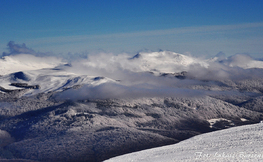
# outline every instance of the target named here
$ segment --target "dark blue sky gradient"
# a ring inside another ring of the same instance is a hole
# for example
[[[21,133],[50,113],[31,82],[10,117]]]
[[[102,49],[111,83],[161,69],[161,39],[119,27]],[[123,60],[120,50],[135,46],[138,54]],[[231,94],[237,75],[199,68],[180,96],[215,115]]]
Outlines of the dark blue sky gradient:
[[[2,0],[0,7],[0,23],[1,21],[0,32],[1,38],[0,43],[1,51],[3,51],[8,41],[12,40],[18,43],[25,43],[40,50],[41,42],[37,45],[33,43],[33,39],[37,39],[48,38],[77,36],[102,35],[121,33],[128,33],[159,30],[164,30],[177,28],[192,27],[241,24],[252,23],[263,23],[263,1],[257,0],[183,0],[179,1],[173,0],[86,0],[79,0],[75,1],[71,0],[15,0]],[[122,50],[132,51],[130,46],[126,48],[122,46]],[[100,48],[108,50],[103,43]],[[57,52],[54,46],[49,49]],[[145,48],[152,46],[145,44]],[[50,46],[43,44],[47,48]],[[158,48],[162,46],[163,41]],[[68,51],[59,51],[63,53]],[[83,48],[83,50],[90,50],[88,49]]]

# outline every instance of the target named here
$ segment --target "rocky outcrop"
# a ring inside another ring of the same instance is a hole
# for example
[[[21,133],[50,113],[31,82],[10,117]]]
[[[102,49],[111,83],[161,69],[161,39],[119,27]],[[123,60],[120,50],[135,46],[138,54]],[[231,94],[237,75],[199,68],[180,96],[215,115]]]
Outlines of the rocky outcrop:
[[[21,88],[30,89],[40,89],[40,86],[38,85],[29,85],[26,83],[12,83],[9,85]]]

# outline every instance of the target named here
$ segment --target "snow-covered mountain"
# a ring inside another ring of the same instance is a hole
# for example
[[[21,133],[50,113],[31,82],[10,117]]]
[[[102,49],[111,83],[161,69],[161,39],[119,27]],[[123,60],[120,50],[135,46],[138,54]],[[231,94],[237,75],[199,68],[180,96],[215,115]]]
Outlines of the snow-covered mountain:
[[[97,56],[91,56],[87,59],[73,62],[71,64],[54,57],[38,57],[26,54],[22,54],[13,56],[6,56],[0,59],[0,74],[1,72],[0,86],[5,89],[19,89],[23,88],[10,83],[25,83],[28,85],[38,85],[42,88],[28,90],[24,95],[33,95],[39,93],[55,91],[61,91],[75,86],[88,85],[91,87],[97,86],[104,83],[115,83],[121,85],[134,85],[147,83],[154,86],[188,88],[200,83],[190,83],[190,85],[183,85],[177,81],[167,79],[168,77],[183,79],[187,78],[191,80],[211,80],[223,82],[223,84],[229,84],[235,78],[239,78],[243,76],[248,79],[254,77],[261,79],[260,74],[262,70],[254,68],[262,68],[263,64],[262,61],[257,61],[242,55],[238,55],[227,58],[218,62],[217,58],[205,60],[200,59],[168,51],[160,51],[162,52],[140,53],[132,57],[125,54],[121,55],[102,54]],[[155,76],[164,76],[167,78],[161,79]],[[155,75],[151,76],[149,72]],[[236,69],[237,66],[241,69]],[[244,80],[242,77],[240,80]],[[228,86],[233,87],[233,85]]]
[[[143,77],[149,77],[147,74],[139,74],[137,73],[152,72],[158,76],[162,74],[181,72],[187,70],[191,64],[197,64],[203,66],[209,66],[206,62],[184,55],[166,51],[163,52],[141,53],[130,59],[130,56],[124,55],[115,56],[109,55],[105,60],[104,55],[100,57],[91,56],[89,60],[83,60],[69,64],[66,63],[57,58],[53,57],[42,58],[26,54],[11,56],[6,56],[1,59],[0,73],[2,74],[0,84],[3,90],[17,90],[25,88],[28,90],[23,91],[23,95],[32,95],[45,92],[60,91],[74,87],[86,85],[90,87],[94,87],[104,83],[114,83],[122,85],[125,84],[133,84],[131,80],[135,78],[141,83],[144,82]],[[17,83],[27,84],[25,86],[17,86]],[[30,88],[30,87],[38,85],[38,88]],[[153,76],[150,76],[152,80],[157,79]],[[120,80],[122,82],[117,82],[116,80]]]
[[[21,71],[14,73],[12,73],[8,75],[2,76],[0,83],[3,88],[7,89],[11,89],[13,90],[18,89],[22,89],[24,88],[28,90],[23,93],[23,95],[33,95],[35,94],[56,91],[62,91],[67,89],[72,88],[86,84],[91,86],[95,86],[107,82],[116,82],[113,80],[108,78],[95,76],[79,75],[72,73],[61,71],[58,69],[42,69],[40,70],[36,70],[23,72]],[[39,86],[37,87],[39,88],[29,88],[35,85]],[[25,84],[25,86],[21,85]]]
[[[37,57],[32,55],[26,54],[22,54],[18,55],[4,56],[4,57],[0,59],[0,75],[4,75],[20,71],[36,70],[46,68],[52,68],[57,66],[63,63],[61,59],[54,57]]]
[[[23,93],[23,95],[34,95],[39,93],[57,91],[62,91],[69,88],[86,84],[94,86],[107,82],[114,82],[114,80],[107,78],[103,77],[83,75],[79,75],[74,73],[63,70],[63,68],[71,66],[66,63],[55,57],[50,57],[44,58],[26,54],[22,54],[20,55],[10,56],[6,56],[0,59],[0,72],[2,75],[0,81],[0,85],[2,88],[2,90],[16,90],[27,89]],[[37,85],[38,88],[32,88]]]
[[[247,60],[238,55],[226,58],[204,60],[168,51],[140,53],[132,57],[127,54],[114,55],[110,54],[103,54],[91,55],[86,59],[69,62],[53,57],[38,57],[26,54],[6,56],[0,60],[0,159],[17,159],[43,161],[102,161],[118,155],[155,147],[176,143],[196,135],[222,129],[249,124],[258,123],[263,119],[262,109],[263,77],[262,60],[253,64],[255,60],[250,58],[248,66],[242,67]]]
[[[190,65],[198,64],[204,67],[208,67],[209,65],[206,61],[177,53],[172,52],[168,51],[161,51],[161,52],[141,53],[140,53],[136,55],[130,59],[132,64],[137,64],[138,68],[142,71],[147,71],[165,73],[172,73],[184,71],[187,71]]]

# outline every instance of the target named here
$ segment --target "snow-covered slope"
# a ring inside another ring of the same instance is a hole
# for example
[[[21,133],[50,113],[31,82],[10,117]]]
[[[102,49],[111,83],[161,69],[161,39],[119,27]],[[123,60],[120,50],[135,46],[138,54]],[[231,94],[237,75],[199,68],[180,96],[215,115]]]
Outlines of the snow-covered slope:
[[[39,88],[28,88],[24,95],[32,95],[45,92],[60,91],[78,86],[86,85],[93,86],[94,86],[108,82],[116,82],[113,80],[108,78],[95,76],[79,75],[61,70],[51,69],[42,69],[40,70],[36,70],[24,72],[18,72],[9,74],[11,75],[2,76],[0,81],[0,85],[5,88],[8,89],[21,89],[24,87],[15,86],[9,83],[25,83],[29,86],[39,85]]]
[[[242,161],[246,162],[257,161],[263,161],[263,147],[262,149],[263,141],[263,123],[257,124],[237,127],[205,134],[199,135],[189,139],[181,142],[177,144],[150,149],[128,154],[110,159],[104,162],[169,162],[191,162],[196,161],[223,162],[227,161],[231,162]]]
[[[59,65],[63,64],[62,60],[55,57],[37,57],[32,55],[26,54],[19,54],[21,55],[16,55],[6,56],[0,59],[0,75],[4,75],[20,71],[24,71],[41,69],[46,68],[53,68]]]
[[[45,92],[60,91],[77,86],[87,85],[94,86],[108,82],[116,82],[110,78],[95,76],[81,75],[70,72],[62,69],[69,65],[59,59],[55,57],[37,57],[32,55],[24,54],[19,55],[11,56],[6,56],[0,59],[0,73],[2,74],[0,77],[0,86],[8,91],[8,90],[23,89],[26,87],[27,91],[22,94],[25,95],[32,95]],[[19,83],[26,84],[26,86],[17,86],[13,84]],[[37,88],[32,88],[32,86],[36,86],[37,84]]]

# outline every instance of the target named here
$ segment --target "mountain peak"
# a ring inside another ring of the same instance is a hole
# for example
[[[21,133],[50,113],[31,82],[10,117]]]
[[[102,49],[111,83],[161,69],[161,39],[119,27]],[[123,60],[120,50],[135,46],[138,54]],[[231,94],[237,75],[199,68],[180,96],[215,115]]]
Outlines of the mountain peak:
[[[143,52],[139,53],[132,57],[133,63],[137,64],[139,68],[143,71],[153,71],[153,69],[154,69],[162,73],[172,73],[177,72],[186,71],[190,65],[195,64],[200,64],[204,66],[207,66],[204,61],[188,56],[181,54],[169,51],[160,51],[156,52]]]

